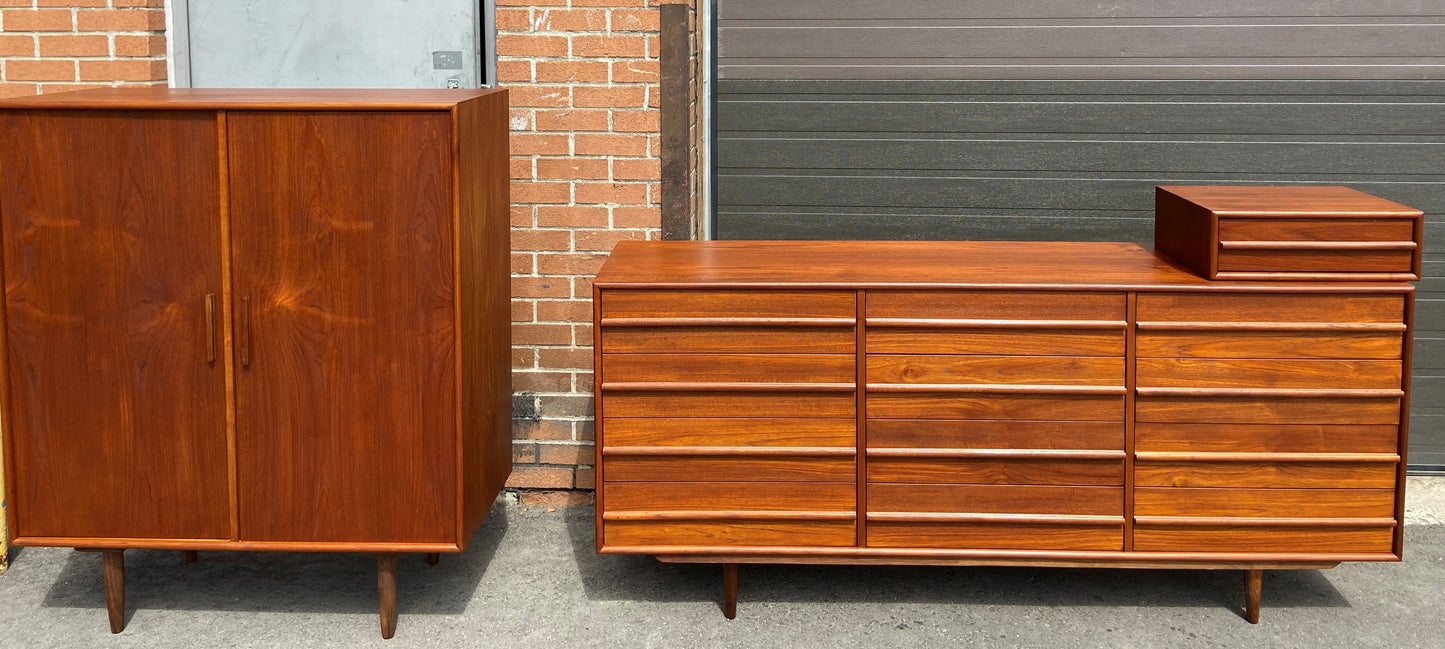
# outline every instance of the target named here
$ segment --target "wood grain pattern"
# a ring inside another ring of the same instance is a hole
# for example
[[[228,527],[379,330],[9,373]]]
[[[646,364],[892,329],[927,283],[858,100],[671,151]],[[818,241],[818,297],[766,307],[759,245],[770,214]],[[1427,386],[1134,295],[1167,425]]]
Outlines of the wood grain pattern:
[[[940,384],[982,384],[1077,385],[1124,386],[1124,358],[1101,357],[960,356],[956,355],[886,355],[869,353],[867,357],[867,382],[874,383]]]
[[[1256,241],[1357,242],[1361,241],[1398,242],[1414,242],[1414,223],[1412,219],[1316,219],[1221,218],[1218,223],[1220,241]]]
[[[1401,359],[1402,332],[1369,332],[1305,333],[1282,331],[1146,331],[1138,333],[1139,357],[1145,358],[1189,357],[1198,358],[1324,358],[1347,359]]]
[[[885,483],[872,483],[867,486],[870,512],[947,512],[970,513],[1062,514],[1123,516],[1123,490],[1115,487],[1097,487],[1020,485],[905,484]]]
[[[1311,359],[1271,359],[1265,360],[1243,359],[1188,359],[1146,358],[1136,360],[1139,387],[1268,388],[1297,389],[1384,389],[1399,388],[1401,384],[1401,365],[1400,361]]]
[[[1400,420],[1400,399],[1396,397],[1374,398],[1307,398],[1273,397],[1252,398],[1240,397],[1211,398],[1203,397],[1141,396],[1136,399],[1135,414],[1137,422],[1160,423],[1247,423],[1270,424],[1398,424]]]
[[[8,112],[0,120],[0,206],[3,228],[8,393],[7,416],[9,500],[16,536],[190,538],[230,538],[225,366],[207,362],[207,344],[216,333],[205,328],[205,296],[222,292],[216,116],[212,113],[97,113]]]
[[[1392,518],[1394,514],[1395,494],[1393,489],[1281,488],[1254,489],[1244,488],[1171,488],[1146,487],[1135,490],[1135,514],[1143,516],[1273,517],[1322,518]]]
[[[619,290],[603,292],[600,310],[602,318],[697,318],[720,317],[786,318],[829,318],[847,320],[855,320],[855,294],[842,291],[634,291]]]
[[[1294,453],[1396,453],[1399,430],[1397,425],[1282,425],[1250,424],[1194,424],[1188,423],[1156,424],[1151,423],[1136,425],[1136,449],[1141,451],[1255,452]]]
[[[1376,553],[1389,552],[1393,528],[1323,528],[1315,529],[1292,527],[1275,528],[1247,527],[1171,527],[1135,525],[1135,550],[1142,552],[1171,551],[1235,553],[1239,552],[1286,553],[1292,554],[1341,552],[1360,553]]]
[[[856,490],[851,481],[844,483],[815,483],[801,482],[782,484],[770,482],[680,482],[635,483],[614,481],[604,484],[609,512],[683,510],[800,511],[839,511],[852,513],[855,509]]]
[[[251,297],[252,364],[237,377],[237,424],[246,441],[238,450],[243,540],[438,542],[457,539],[458,504],[455,285],[450,123],[448,113],[234,113],[229,117],[232,170],[232,219],[235,295]]]
[[[841,383],[855,383],[855,357],[851,354],[737,354],[721,355],[699,354],[623,354],[603,356],[608,382],[672,381],[681,382]]]
[[[869,524],[868,546],[875,548],[968,548],[1006,550],[1026,549],[1045,550],[1082,550],[1121,551],[1123,539],[1122,524],[1093,526],[1077,525],[1009,524],[900,523],[874,521]]]
[[[1125,313],[1123,293],[1030,292],[973,291],[873,291],[868,294],[867,318],[930,318],[951,319],[1123,321]]]
[[[981,448],[1122,450],[1124,446],[1124,429],[1121,424],[1112,422],[955,420],[874,419],[868,422],[868,448]]]
[[[1395,481],[1395,462],[1366,463],[1343,462],[1190,462],[1138,461],[1135,465],[1135,487],[1207,487],[1230,488],[1341,488],[1382,489],[1393,488]]]
[[[615,546],[696,546],[701,547],[760,546],[831,547],[847,547],[855,545],[854,521],[605,521],[604,526],[605,544]]]
[[[805,455],[787,456],[656,456],[652,455],[642,456],[619,455],[606,458],[610,481],[619,482],[838,482],[851,483],[854,479],[854,458],[833,456],[810,457]]]
[[[1174,293],[1141,293],[1138,298],[1138,321],[1316,323],[1402,323],[1405,297],[1399,295],[1343,295],[1278,294],[1273,295],[1226,293],[1194,294]]]
[[[604,422],[607,432],[603,448],[633,446],[687,447],[726,446],[777,447],[800,446],[827,447],[854,447],[856,422],[852,419],[718,418],[621,418],[607,417]]]
[[[1013,458],[1006,459],[972,458],[912,458],[870,457],[867,480],[872,483],[952,484],[1041,485],[1121,486],[1124,482],[1123,459],[1102,460]]]
[[[930,327],[888,328],[869,327],[866,332],[869,354],[956,354],[1054,356],[1122,356],[1124,349],[1124,331],[1033,329],[1000,329],[980,328],[964,330]]]
[[[986,394],[982,395],[907,394],[903,393],[870,393],[868,397],[868,411],[870,419],[906,419],[923,418],[946,419],[1008,419],[1031,420],[1099,421],[1123,422],[1124,396],[1093,395]]]
[[[457,439],[461,499],[457,533],[460,547],[465,548],[502,489],[512,469],[510,265],[504,270],[499,260],[510,259],[510,190],[509,103],[506,89],[489,92],[453,107],[456,260],[455,265],[459,285],[456,297],[459,369]]]
[[[776,353],[799,354],[847,354],[851,357],[854,353],[855,333],[851,328],[769,327],[606,327],[601,330],[602,351],[609,354],[651,354],[674,353],[709,354],[755,354]]]
[[[733,392],[669,393],[627,392],[618,391],[602,395],[602,400],[609,416],[622,418],[641,417],[675,417],[681,414],[702,418],[735,417],[761,417],[766,418],[789,417],[828,418],[855,417],[855,395],[850,392],[827,393],[779,392]]]

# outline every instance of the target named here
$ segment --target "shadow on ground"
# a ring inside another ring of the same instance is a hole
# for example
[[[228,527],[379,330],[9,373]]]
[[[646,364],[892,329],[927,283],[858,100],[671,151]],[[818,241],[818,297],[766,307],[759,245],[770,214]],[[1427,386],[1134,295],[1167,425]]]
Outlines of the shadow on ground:
[[[256,552],[201,552],[198,562],[186,565],[180,550],[130,550],[125,553],[127,613],[145,609],[162,610],[333,613],[376,613],[378,606],[376,561],[373,555],[346,553]],[[398,613],[459,614],[466,609],[508,530],[508,508],[501,504],[494,506],[464,554],[443,554],[439,567],[428,566],[422,554],[401,554],[398,571]],[[100,553],[71,552],[43,600],[43,606],[105,609]]]
[[[1236,570],[1080,569],[1000,567],[758,565],[740,567],[739,588],[740,607],[749,602],[858,602],[1061,607],[1227,607],[1243,616],[1244,594],[1243,571]],[[573,553],[590,601],[721,601],[721,570],[713,564],[665,564],[650,556],[596,554],[593,508],[577,507],[566,515]],[[1351,605],[1320,570],[1267,571],[1264,586],[1267,607],[1347,607]]]

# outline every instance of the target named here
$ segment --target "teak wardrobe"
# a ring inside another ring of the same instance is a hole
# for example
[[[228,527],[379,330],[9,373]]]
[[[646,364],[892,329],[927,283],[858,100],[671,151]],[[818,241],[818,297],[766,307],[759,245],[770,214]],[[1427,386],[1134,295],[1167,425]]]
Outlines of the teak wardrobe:
[[[377,553],[383,636],[395,629],[396,552],[463,552],[511,471],[507,91],[443,91],[180,90],[147,88],[95,90],[0,101],[0,222],[3,226],[4,431],[9,523],[17,546],[64,546],[102,551],[112,631],[124,628],[122,552],[126,549],[225,550],[343,551]]]

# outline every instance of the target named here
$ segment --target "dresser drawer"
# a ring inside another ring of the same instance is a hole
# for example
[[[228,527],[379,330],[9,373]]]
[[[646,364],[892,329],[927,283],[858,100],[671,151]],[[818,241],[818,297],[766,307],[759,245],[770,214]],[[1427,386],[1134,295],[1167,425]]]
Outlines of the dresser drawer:
[[[1400,294],[1294,294],[1142,293],[1137,296],[1137,317],[1142,331],[1151,323],[1174,322],[1207,323],[1386,323],[1394,325],[1404,322],[1405,296]]]
[[[872,483],[948,484],[1040,485],[1073,485],[1120,486],[1124,484],[1124,470],[1123,453],[1108,452],[1067,454],[1062,452],[1055,456],[1009,457],[1004,453],[981,453],[977,456],[898,456],[880,449],[868,451],[867,480]],[[1084,459],[1095,456],[1101,459]]]
[[[1219,222],[1220,241],[1350,242],[1412,242],[1414,235],[1414,219],[1356,219],[1332,218],[1327,220],[1313,219],[1221,218]]]
[[[1309,488],[1216,488],[1140,487],[1135,490],[1134,514],[1138,516],[1277,518],[1394,518],[1395,494],[1393,489]]]
[[[692,418],[680,416],[661,418],[633,418],[607,417],[603,419],[602,442],[606,447],[841,447],[852,448],[856,440],[856,419],[749,418],[739,417]]]
[[[921,391],[913,392],[891,392],[869,391],[866,411],[871,419],[909,419],[926,418],[937,419],[1097,421],[1120,422],[1124,420],[1124,389],[1119,387],[1114,395],[1111,388],[1105,393],[1082,393],[1054,392],[1036,393],[1020,391],[968,392]]]
[[[1302,553],[1388,553],[1392,551],[1394,527],[1280,526],[1171,526],[1143,525],[1136,522],[1133,534],[1133,547],[1136,552],[1207,552],[1230,553],[1273,553],[1295,555]]]
[[[1140,388],[1135,403],[1136,423],[1316,424],[1352,425],[1400,424],[1401,396],[1320,396],[1312,397],[1290,396],[1232,396],[1179,394],[1158,389]]]
[[[605,377],[604,390],[608,385],[623,383],[741,383],[842,384],[851,389],[856,375],[856,359],[854,355],[833,354],[605,354],[602,360]]]
[[[604,416],[632,418],[669,418],[683,416],[706,418],[731,417],[766,418],[800,417],[817,418],[854,418],[857,405],[854,391],[811,391],[789,390],[765,391],[743,391],[720,389],[707,391],[605,390],[601,396]]]
[[[1410,276],[1414,257],[1414,244],[1405,243],[1410,247],[1373,248],[1368,244],[1354,244],[1348,247],[1322,247],[1298,245],[1291,246],[1281,242],[1267,245],[1251,243],[1222,241],[1218,257],[1219,273],[1337,273],[1342,275],[1352,273],[1395,273]]]
[[[1124,493],[1120,487],[1077,486],[872,483],[868,485],[867,502],[869,512],[920,513],[956,513],[1117,516],[1122,524]]]
[[[1123,450],[1125,430],[1122,422],[958,420],[888,419],[870,419],[868,423],[867,442],[869,448],[1008,449]]]
[[[1189,358],[1314,358],[1399,360],[1402,356],[1405,326],[1402,322],[1394,325],[1385,324],[1352,331],[1344,330],[1327,331],[1302,329],[1290,330],[1212,330],[1195,327],[1188,329],[1172,326],[1168,323],[1156,323],[1140,326],[1136,340],[1137,357],[1142,358],[1184,357]]]
[[[851,291],[771,291],[606,290],[601,293],[600,315],[604,328],[610,319],[626,320],[637,319],[772,319],[781,322],[825,319],[847,321],[835,324],[849,324],[856,319],[856,293]]]
[[[1265,360],[1243,359],[1191,359],[1141,358],[1136,361],[1137,383],[1138,387],[1199,388],[1326,389],[1400,389],[1402,362],[1393,360],[1273,359]]]
[[[851,325],[836,327],[722,326],[606,326],[601,330],[602,352],[606,354],[854,354],[857,336]]]
[[[617,547],[746,547],[778,546],[799,547],[851,547],[856,545],[857,535],[854,519],[851,514],[844,520],[794,520],[773,518],[756,520],[719,518],[707,519],[633,520],[607,520],[609,515],[604,513],[603,532],[605,545]]]
[[[601,487],[607,511],[698,512],[754,511],[759,512],[842,512],[853,514],[856,510],[856,493],[852,483],[812,483],[804,482],[780,484],[775,482],[664,482],[642,483],[609,481]]]
[[[747,452],[746,448],[672,454],[636,454],[628,449],[607,448],[603,450],[606,482],[852,482],[856,479],[855,458],[850,449],[840,449],[828,454],[813,449],[794,451],[782,448],[783,453]]]
[[[1123,326],[1126,315],[1126,299],[1123,293],[971,291],[893,291],[879,290],[866,293],[865,312],[870,325],[876,319],[897,319],[953,321],[972,321],[977,324],[1006,323],[1021,325],[1070,321]],[[908,324],[919,325],[927,322],[913,322]]]
[[[1076,550],[1121,551],[1123,547],[1123,523],[1103,523],[987,522],[936,520],[900,520],[870,515],[867,527],[867,543],[869,548],[911,548],[1021,550]]]
[[[1153,423],[1135,423],[1135,451],[1253,453],[1396,453],[1399,446],[1399,427],[1394,425],[1205,424],[1185,423],[1160,424]]]
[[[873,324],[866,328],[866,348],[869,354],[939,354],[1039,356],[1106,356],[1123,357],[1125,350],[1125,332],[1122,325],[1096,328],[1073,328],[1066,326],[1045,328],[1034,326],[1002,327],[992,323],[980,322],[960,326],[884,325]]]
[[[887,355],[870,353],[867,358],[867,381],[871,387],[875,384],[1069,385],[1080,386],[1123,386],[1125,382],[1124,359],[1119,357],[988,356],[932,355]]]
[[[1390,461],[1370,462],[1322,461],[1147,461],[1142,458],[1135,462],[1134,483],[1137,487],[1285,488],[1327,488],[1394,489],[1397,477],[1397,462]]]

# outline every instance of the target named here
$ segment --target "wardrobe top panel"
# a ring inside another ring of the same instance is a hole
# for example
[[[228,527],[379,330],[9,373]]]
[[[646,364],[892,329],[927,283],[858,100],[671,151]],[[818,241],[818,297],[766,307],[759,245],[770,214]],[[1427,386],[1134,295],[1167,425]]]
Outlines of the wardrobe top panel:
[[[150,87],[103,88],[0,100],[0,108],[10,109],[211,110],[334,110],[357,111],[447,111],[465,101],[505,91],[500,89],[207,89]]]

